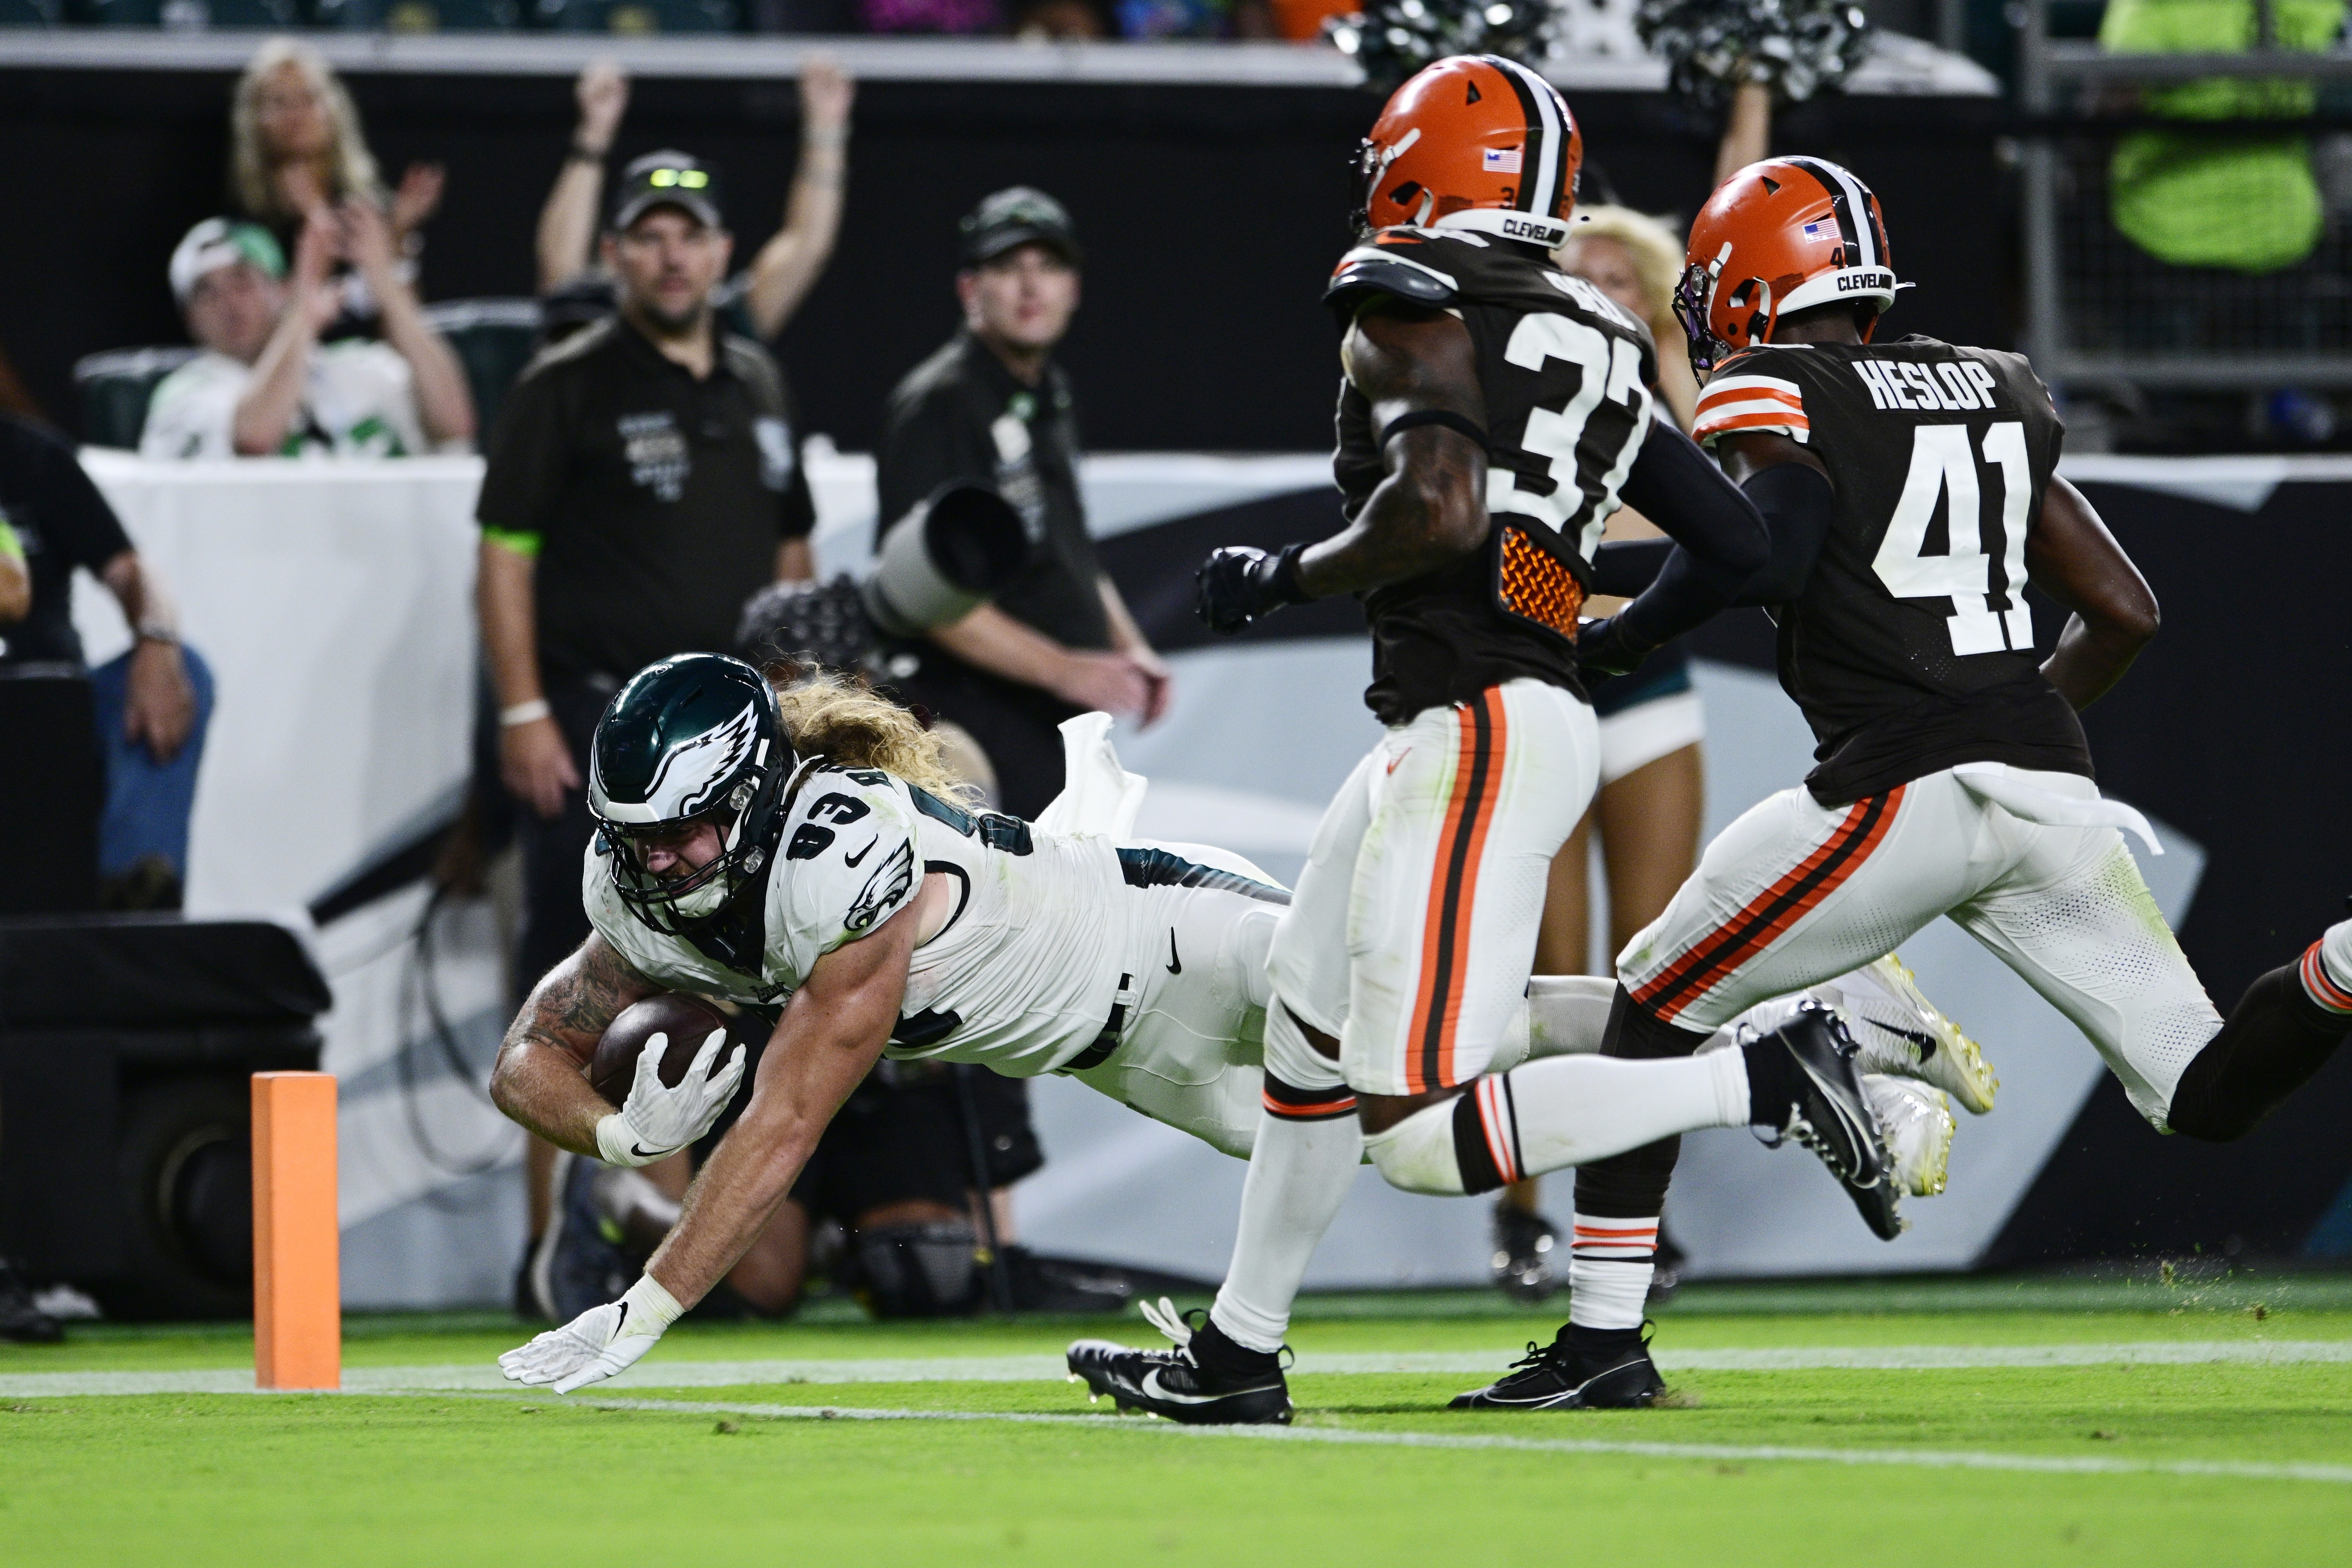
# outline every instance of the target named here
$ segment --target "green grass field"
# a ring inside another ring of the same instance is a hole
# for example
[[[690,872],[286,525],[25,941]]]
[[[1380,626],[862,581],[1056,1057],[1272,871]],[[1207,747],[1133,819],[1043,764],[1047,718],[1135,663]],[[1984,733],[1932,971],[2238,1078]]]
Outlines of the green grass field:
[[[1309,1301],[1295,1327],[1297,1427],[1210,1433],[1113,1414],[1055,1375],[1062,1344],[1077,1333],[1156,1340],[1141,1321],[1049,1320],[884,1326],[827,1314],[785,1326],[682,1326],[625,1381],[568,1398],[505,1390],[488,1364],[520,1333],[495,1316],[353,1319],[341,1396],[230,1393],[251,1365],[244,1330],[89,1326],[57,1348],[0,1347],[0,1563],[371,1564],[1397,1563],[1455,1568],[1584,1562],[2215,1564],[2352,1562],[2352,1280],[2312,1278],[2215,1283],[1972,1282],[1692,1289],[1661,1321],[1657,1346],[1677,1407],[1646,1412],[1460,1416],[1443,1405],[1556,1323],[1479,1294],[1328,1297]]]

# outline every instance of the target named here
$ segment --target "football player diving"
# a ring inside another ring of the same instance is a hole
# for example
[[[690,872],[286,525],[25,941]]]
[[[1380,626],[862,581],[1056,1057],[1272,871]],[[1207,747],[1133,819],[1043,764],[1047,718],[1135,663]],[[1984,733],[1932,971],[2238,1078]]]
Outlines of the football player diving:
[[[599,831],[583,860],[583,895],[594,934],[538,984],[506,1037],[491,1085],[509,1117],[562,1147],[622,1166],[643,1166],[696,1142],[745,1086],[743,1051],[718,1061],[723,1040],[649,1040],[625,1104],[608,1104],[583,1076],[602,1033],[624,1007],[660,990],[686,991],[777,1017],[737,1114],[688,1188],[679,1218],[626,1293],[500,1357],[513,1380],[568,1393],[632,1365],[761,1239],[834,1113],[880,1057],[976,1062],[1015,1077],[1057,1071],[1237,1156],[1259,1135],[1267,947],[1288,894],[1244,860],[1210,848],[1128,841],[1117,808],[1086,816],[1075,800],[1140,800],[1104,743],[1073,744],[1071,789],[1037,823],[964,807],[930,734],[887,698],[825,675],[777,689],[748,664],[697,653],[647,666],[619,690],[593,735],[589,797]],[[1593,1113],[1549,1134],[1579,1158],[1601,1157],[1693,1126],[1756,1124],[1792,1136],[1825,1099],[1781,1037],[1762,1037],[1711,1054],[1701,1096],[1653,1095],[1657,1108],[1632,1116],[1601,1081],[1688,1073],[1687,1063],[1631,1064],[1585,1053],[1570,1063],[1594,1081]],[[1609,1013],[1609,982],[1567,977],[1538,982],[1501,1031],[1495,1062],[1597,1049]],[[653,1068],[682,1051],[695,1061],[674,1089]]]

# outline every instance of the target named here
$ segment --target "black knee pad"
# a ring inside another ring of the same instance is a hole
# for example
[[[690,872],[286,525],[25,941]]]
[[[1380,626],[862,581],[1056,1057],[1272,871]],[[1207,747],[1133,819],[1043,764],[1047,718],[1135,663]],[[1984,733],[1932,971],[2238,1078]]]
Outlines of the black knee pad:
[[[865,1302],[877,1318],[923,1318],[970,1314],[979,1308],[982,1283],[977,1236],[971,1223],[961,1220],[940,1220],[927,1223],[875,1227],[856,1233],[853,1249]]]

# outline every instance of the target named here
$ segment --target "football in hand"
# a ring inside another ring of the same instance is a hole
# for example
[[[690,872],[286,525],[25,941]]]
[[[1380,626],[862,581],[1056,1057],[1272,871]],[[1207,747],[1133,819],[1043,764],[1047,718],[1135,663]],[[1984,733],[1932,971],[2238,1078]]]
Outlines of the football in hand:
[[[639,1057],[652,1036],[666,1035],[669,1044],[660,1062],[660,1075],[666,1086],[677,1086],[704,1041],[714,1030],[726,1030],[730,1037],[714,1056],[709,1071],[716,1073],[732,1054],[735,1046],[765,1035],[758,1019],[746,1015],[730,1017],[708,999],[680,993],[662,993],[642,999],[621,1011],[602,1034],[587,1073],[593,1089],[616,1109],[625,1103],[634,1081]]]

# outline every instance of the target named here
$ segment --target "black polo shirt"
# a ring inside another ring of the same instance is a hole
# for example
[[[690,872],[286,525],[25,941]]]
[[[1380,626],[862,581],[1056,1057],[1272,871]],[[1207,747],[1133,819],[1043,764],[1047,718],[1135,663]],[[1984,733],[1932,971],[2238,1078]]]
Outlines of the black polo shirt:
[[[1022,515],[1031,541],[1033,559],[1018,579],[994,597],[995,607],[1067,646],[1107,651],[1113,644],[1099,587],[1101,570],[1087,528],[1077,474],[1079,443],[1072,394],[1060,367],[1049,364],[1037,388],[1024,383],[969,332],[961,332],[902,380],[889,400],[877,455],[878,538],[940,484],[959,478],[990,484]]]
[[[108,561],[133,548],[117,517],[63,439],[34,423],[0,414],[0,515],[21,541],[31,588],[31,608],[25,621],[0,625],[0,665],[48,661],[81,664],[84,651],[71,619],[71,577],[77,566],[98,573]]]
[[[618,316],[583,329],[540,355],[503,402],[492,435],[477,516],[489,538],[534,557],[538,647],[543,679],[554,681],[596,675],[625,678],[649,662],[680,652],[730,652],[742,603],[773,579],[778,544],[808,534],[815,522],[788,391],[774,360],[752,340],[722,334],[710,376],[698,381]]]

